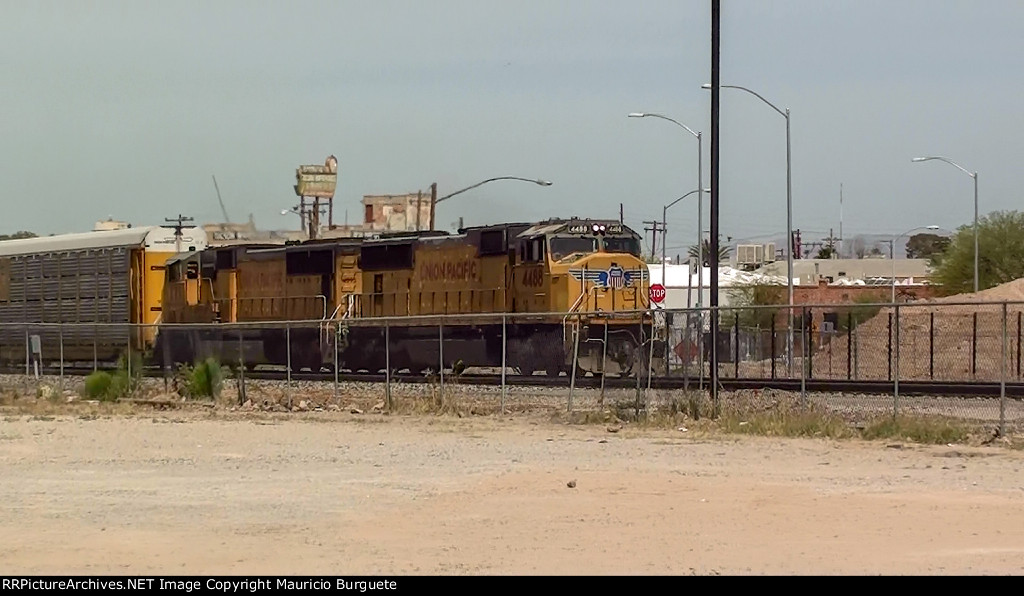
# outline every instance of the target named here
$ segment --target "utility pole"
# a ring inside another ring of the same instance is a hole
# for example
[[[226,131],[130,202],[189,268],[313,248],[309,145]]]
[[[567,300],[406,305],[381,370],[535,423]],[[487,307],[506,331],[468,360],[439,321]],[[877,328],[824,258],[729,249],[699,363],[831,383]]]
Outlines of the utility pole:
[[[194,221],[192,217],[185,217],[180,214],[175,218],[165,218],[165,222],[174,225],[166,225],[161,227],[172,228],[175,230],[175,253],[181,253],[181,247],[182,231],[186,223],[190,223]]]
[[[429,223],[429,230],[434,232],[435,228],[435,210],[437,199],[437,182],[430,184],[431,198],[430,206]]]
[[[652,234],[651,254],[652,258],[657,254],[657,236],[659,231],[664,232],[665,230],[664,226],[662,226],[661,222],[655,221],[645,221],[641,223],[646,225],[650,224],[650,227],[644,227],[645,232],[651,232]],[[664,243],[664,234],[662,240]]]
[[[719,288],[718,255],[720,230],[719,226],[720,196],[719,192],[720,148],[719,122],[720,118],[720,51],[721,29],[721,0],[712,0],[711,11],[711,159],[710,184],[711,188],[710,207],[710,289],[709,304],[711,311],[711,321],[710,328],[713,339],[710,351],[710,377],[713,418],[718,418],[719,413],[718,326]]]
[[[833,230],[834,229],[830,228],[830,232],[828,237],[822,239],[824,246],[828,248],[830,253],[830,258],[834,259],[838,258],[836,246],[837,241],[841,240],[841,238],[838,238],[833,235]]]
[[[841,182],[840,186],[839,209],[839,257],[843,258],[844,245],[843,228],[843,187]]]

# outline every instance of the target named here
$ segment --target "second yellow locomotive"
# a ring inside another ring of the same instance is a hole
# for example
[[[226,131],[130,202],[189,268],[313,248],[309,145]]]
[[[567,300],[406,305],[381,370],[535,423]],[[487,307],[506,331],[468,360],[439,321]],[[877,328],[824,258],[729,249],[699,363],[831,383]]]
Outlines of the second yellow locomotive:
[[[175,361],[213,354],[233,360],[242,349],[246,363],[290,364],[294,368],[318,370],[337,361],[341,369],[379,371],[389,364],[392,369],[417,371],[460,363],[466,367],[495,367],[504,362],[524,374],[542,371],[551,376],[571,372],[574,360],[579,372],[626,374],[647,371],[653,342],[647,265],[640,256],[640,237],[618,221],[573,219],[468,227],[455,234],[433,232],[399,234],[382,238],[325,240],[281,247],[237,247],[213,249],[186,256],[169,267],[165,292],[164,321],[168,323],[246,323],[225,335],[209,328],[168,329]],[[664,350],[654,345],[655,358]]]

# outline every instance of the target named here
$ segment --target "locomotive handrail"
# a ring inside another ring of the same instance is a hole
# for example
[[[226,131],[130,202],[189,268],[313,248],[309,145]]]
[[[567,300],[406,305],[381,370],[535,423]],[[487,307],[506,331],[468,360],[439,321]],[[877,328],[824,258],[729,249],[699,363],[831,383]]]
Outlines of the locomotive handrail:
[[[584,299],[589,293],[581,293],[570,309],[563,318],[563,341],[567,341],[568,339],[566,331],[567,323],[569,316],[577,310],[580,306]]]

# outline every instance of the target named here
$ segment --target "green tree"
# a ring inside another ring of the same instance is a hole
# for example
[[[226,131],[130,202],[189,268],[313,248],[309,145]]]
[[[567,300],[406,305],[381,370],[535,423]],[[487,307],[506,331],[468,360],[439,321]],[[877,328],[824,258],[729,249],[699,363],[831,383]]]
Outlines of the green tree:
[[[996,211],[980,218],[978,222],[978,235],[979,289],[985,289],[1024,277],[1024,212],[1015,211]],[[942,286],[938,290],[945,295],[972,292],[974,275],[974,231],[973,223],[958,228],[949,245],[941,254],[941,259],[932,258],[934,273],[933,280]]]
[[[906,252],[907,258],[920,258],[933,259],[937,262],[941,259],[941,255],[949,245],[951,241],[949,237],[936,234],[926,233],[920,233],[914,235],[909,238],[906,244]]]
[[[754,283],[734,286],[729,291],[729,299],[730,307],[727,311],[723,311],[722,325],[730,325],[738,313],[741,326],[750,328],[757,327],[764,329],[770,328],[772,319],[782,310],[776,306],[788,304],[787,288],[784,284],[768,283]]]
[[[12,234],[0,234],[0,241],[7,240],[13,240],[20,239],[33,238],[37,237],[37,234],[27,231],[21,230],[23,231],[17,231]]]
[[[836,249],[832,246],[823,246],[817,253],[815,257],[817,259],[832,259],[836,253]]]
[[[719,264],[728,262],[730,257],[730,249],[719,237],[718,258]],[[709,256],[711,252],[710,240],[705,238],[702,242],[702,251],[705,266],[709,265]],[[698,249],[696,245],[688,247],[688,256],[693,257],[694,259],[698,258]]]

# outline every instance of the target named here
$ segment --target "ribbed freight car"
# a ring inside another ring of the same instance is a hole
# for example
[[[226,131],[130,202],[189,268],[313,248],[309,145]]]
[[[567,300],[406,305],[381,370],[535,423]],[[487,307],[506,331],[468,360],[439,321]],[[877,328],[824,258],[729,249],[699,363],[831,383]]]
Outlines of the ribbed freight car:
[[[178,252],[201,251],[206,247],[206,234],[201,228],[183,228],[180,235],[168,228],[151,226],[58,235],[0,242],[0,361],[7,363],[24,363],[31,354],[45,362],[113,362],[127,350],[146,351],[152,347],[161,313],[165,262]]]

